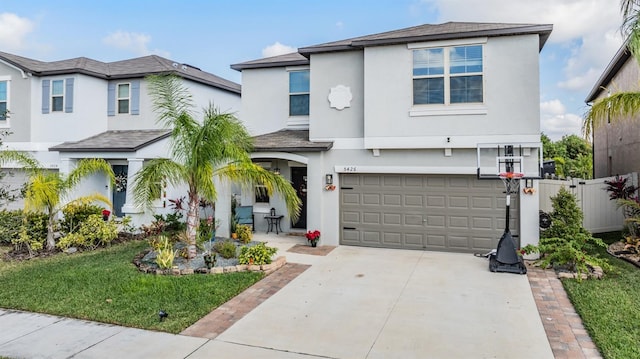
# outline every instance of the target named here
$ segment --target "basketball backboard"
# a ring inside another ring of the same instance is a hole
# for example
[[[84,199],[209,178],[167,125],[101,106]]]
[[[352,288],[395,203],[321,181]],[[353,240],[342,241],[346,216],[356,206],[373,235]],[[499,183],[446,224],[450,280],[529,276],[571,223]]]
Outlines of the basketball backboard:
[[[477,145],[477,175],[479,179],[498,179],[501,173],[522,173],[524,178],[537,179],[542,178],[542,144],[539,142],[535,143],[483,143]]]

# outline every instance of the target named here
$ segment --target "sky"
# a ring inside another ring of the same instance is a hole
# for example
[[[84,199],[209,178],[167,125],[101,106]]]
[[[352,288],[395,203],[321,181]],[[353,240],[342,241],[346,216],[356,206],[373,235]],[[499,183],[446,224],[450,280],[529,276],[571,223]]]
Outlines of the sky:
[[[435,24],[453,21],[553,24],[554,29],[540,55],[540,104],[541,130],[554,141],[571,134],[581,135],[581,123],[588,106],[583,101],[622,43],[619,1],[612,0],[306,0],[108,0],[79,1],[75,0],[0,0],[0,50],[42,61],[51,61],[82,57],[108,62],[155,54],[180,63],[186,63],[241,84],[241,73],[229,68],[231,64],[292,52],[302,47],[425,24]]]

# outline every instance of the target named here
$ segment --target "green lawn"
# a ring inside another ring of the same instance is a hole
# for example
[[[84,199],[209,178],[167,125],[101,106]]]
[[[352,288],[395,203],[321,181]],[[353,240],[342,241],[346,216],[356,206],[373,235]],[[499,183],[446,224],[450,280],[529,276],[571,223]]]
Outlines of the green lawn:
[[[595,343],[605,358],[640,358],[640,269],[624,261],[614,258],[602,250],[602,256],[608,256],[613,266],[620,272],[606,276],[601,280],[588,280],[580,282],[573,280],[563,280],[563,285],[576,310],[582,318],[584,324]],[[597,235],[609,244],[620,238],[619,232],[601,236]]]
[[[0,308],[6,308],[45,313],[141,328],[178,333],[211,311],[263,278],[263,274],[254,272],[232,273],[219,275],[158,276],[139,272],[132,262],[133,257],[148,246],[145,241],[135,241],[96,251],[71,255],[58,255],[52,258],[38,259],[16,263],[0,263]],[[160,323],[158,315],[161,308],[170,315]]]

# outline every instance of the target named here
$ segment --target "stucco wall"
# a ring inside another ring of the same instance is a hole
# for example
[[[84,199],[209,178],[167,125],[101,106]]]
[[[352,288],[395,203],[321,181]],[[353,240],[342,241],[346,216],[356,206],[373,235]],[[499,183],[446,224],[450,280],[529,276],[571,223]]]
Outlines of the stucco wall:
[[[2,138],[3,142],[16,142],[29,141],[31,125],[29,120],[30,118],[30,107],[29,103],[31,87],[31,83],[28,77],[24,78],[22,72],[0,61],[0,80],[7,80],[9,84],[8,102],[8,109],[10,112],[8,121],[0,126],[0,129],[5,129],[11,132],[9,136]]]

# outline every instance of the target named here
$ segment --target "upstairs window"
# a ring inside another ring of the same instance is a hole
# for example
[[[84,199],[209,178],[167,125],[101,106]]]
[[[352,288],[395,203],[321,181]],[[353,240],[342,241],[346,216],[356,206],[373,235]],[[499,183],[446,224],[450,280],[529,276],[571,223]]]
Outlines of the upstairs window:
[[[295,71],[289,72],[289,116],[309,116],[309,95],[310,89],[309,70],[304,70],[302,71]]]
[[[51,83],[51,108],[52,112],[59,112],[63,111],[64,103],[64,80],[52,80]]]
[[[413,50],[413,105],[435,104],[483,103],[483,49],[482,45],[420,49]]]
[[[8,104],[8,81],[0,81],[0,121],[6,122],[7,118]]]
[[[117,102],[118,114],[128,114],[130,111],[130,84],[127,83],[123,84],[118,84],[117,91],[117,97],[118,95]]]

